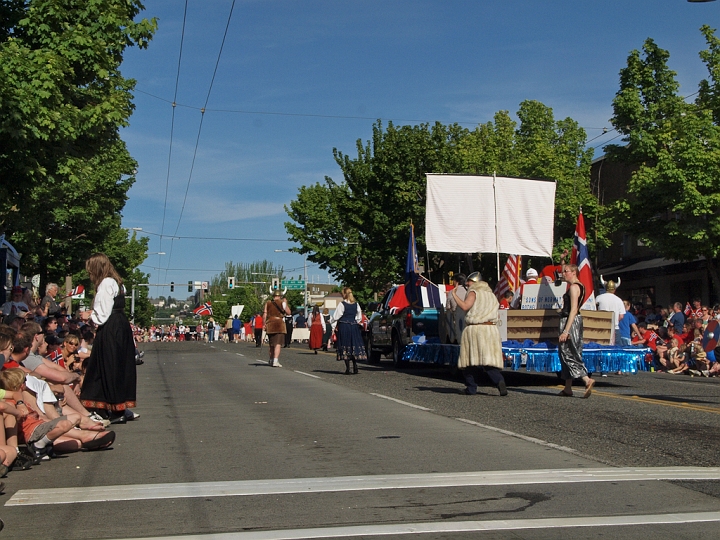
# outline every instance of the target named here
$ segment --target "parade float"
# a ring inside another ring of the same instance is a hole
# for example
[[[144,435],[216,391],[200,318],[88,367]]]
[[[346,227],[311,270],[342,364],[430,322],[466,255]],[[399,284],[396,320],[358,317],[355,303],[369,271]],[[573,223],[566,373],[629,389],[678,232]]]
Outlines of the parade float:
[[[518,260],[522,256],[552,257],[554,223],[555,181],[549,181],[490,176],[427,174],[426,239],[428,252],[496,254],[499,281],[513,277],[500,274],[500,253],[510,254]],[[505,369],[535,372],[560,372],[560,364],[557,350],[559,311],[567,285],[548,273],[540,282],[523,286],[519,309],[500,310],[497,322],[503,342]],[[584,324],[584,342],[583,359],[590,373],[605,372],[633,373],[649,369],[650,348],[615,346],[613,312],[596,311],[582,212],[579,212],[572,263],[578,265],[580,279],[590,292],[581,310]],[[451,286],[434,284],[419,274],[412,230],[411,235],[403,296],[407,298],[407,305],[380,305],[378,309],[395,315],[421,310],[438,310],[438,335],[418,334],[403,336],[402,342],[408,343],[398,354],[397,360],[456,366],[460,345],[448,344],[444,309]],[[513,276],[519,289],[519,271]]]

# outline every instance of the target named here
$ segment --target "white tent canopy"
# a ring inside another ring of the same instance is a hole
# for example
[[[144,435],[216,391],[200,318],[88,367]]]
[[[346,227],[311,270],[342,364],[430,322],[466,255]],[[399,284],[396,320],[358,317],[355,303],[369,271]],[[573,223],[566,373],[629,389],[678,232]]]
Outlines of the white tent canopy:
[[[551,257],[553,244],[554,206],[556,183],[551,181],[486,176],[427,174],[426,231],[426,242],[428,251],[454,253],[502,253],[531,256]]]

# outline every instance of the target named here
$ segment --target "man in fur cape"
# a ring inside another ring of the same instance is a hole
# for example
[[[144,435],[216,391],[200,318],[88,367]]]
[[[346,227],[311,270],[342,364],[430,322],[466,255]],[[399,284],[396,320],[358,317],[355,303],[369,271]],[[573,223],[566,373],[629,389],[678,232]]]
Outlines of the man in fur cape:
[[[475,380],[475,375],[484,370],[493,383],[498,389],[501,396],[507,395],[507,390],[501,370],[504,365],[499,331],[497,327],[499,303],[488,284],[482,281],[479,272],[474,272],[467,277],[468,292],[465,299],[461,299],[452,291],[454,299],[460,308],[467,311],[465,318],[465,327],[462,333],[461,344],[458,366],[462,371],[465,378],[466,388],[464,392],[469,395],[477,394],[477,384]]]

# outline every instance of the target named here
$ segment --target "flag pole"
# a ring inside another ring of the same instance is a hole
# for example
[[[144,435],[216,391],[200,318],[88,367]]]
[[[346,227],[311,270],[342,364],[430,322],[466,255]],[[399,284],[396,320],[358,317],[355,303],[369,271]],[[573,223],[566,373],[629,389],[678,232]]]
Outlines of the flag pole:
[[[493,187],[494,209],[495,234],[496,246],[496,256],[497,276],[497,280],[500,281],[500,254],[499,250],[498,229],[497,208],[496,185],[496,173],[497,172],[493,171]]]

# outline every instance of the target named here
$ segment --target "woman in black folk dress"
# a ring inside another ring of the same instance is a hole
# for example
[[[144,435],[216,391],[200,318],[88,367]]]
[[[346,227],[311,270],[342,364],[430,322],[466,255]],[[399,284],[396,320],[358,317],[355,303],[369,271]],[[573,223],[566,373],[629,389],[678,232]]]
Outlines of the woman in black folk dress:
[[[357,374],[358,370],[356,360],[367,360],[364,342],[362,338],[360,323],[362,319],[362,312],[354,297],[352,290],[348,287],[344,287],[342,293],[343,297],[343,301],[336,309],[331,318],[331,322],[337,322],[336,330],[337,334],[337,358],[345,362],[346,369],[345,374]],[[353,365],[353,370],[350,372],[350,364],[351,360]]]
[[[130,324],[124,312],[125,298],[122,280],[106,255],[97,252],[86,261],[86,269],[95,288],[96,292],[92,310],[82,313],[85,320],[91,319],[98,327],[91,354],[87,361],[80,399],[84,406],[106,418],[121,419],[132,416],[131,410],[126,417],[126,411],[136,406],[136,377],[135,346]]]

